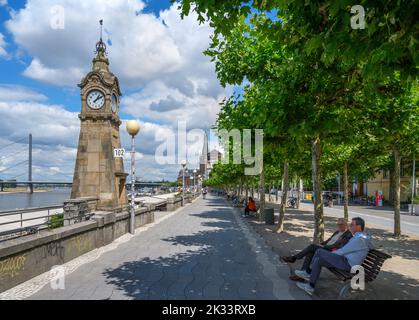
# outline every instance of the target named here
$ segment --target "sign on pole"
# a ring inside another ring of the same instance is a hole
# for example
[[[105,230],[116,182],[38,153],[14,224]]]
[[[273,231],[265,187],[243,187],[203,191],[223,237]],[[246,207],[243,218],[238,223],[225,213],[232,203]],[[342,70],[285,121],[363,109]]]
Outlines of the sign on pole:
[[[114,149],[114,157],[117,158],[123,158],[125,157],[125,153],[126,153],[125,149]]]

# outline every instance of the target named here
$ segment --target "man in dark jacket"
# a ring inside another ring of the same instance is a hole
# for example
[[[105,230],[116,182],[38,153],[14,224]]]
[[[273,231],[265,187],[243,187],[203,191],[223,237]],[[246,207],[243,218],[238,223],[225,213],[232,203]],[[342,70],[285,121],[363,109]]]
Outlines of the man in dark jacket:
[[[348,223],[345,219],[341,218],[337,221],[338,230],[328,239],[320,244],[321,245],[312,244],[307,247],[296,255],[285,257],[281,257],[281,261],[288,263],[293,263],[300,259],[305,258],[302,268],[302,272],[303,271],[310,273],[310,267],[313,257],[318,249],[325,249],[329,251],[334,251],[341,248],[348,243],[353,236],[351,232],[348,228]]]

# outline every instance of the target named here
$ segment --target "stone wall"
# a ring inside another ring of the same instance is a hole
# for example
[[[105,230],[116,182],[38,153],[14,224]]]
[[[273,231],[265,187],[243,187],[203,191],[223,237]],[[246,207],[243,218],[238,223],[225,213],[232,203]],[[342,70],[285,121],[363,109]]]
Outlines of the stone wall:
[[[169,198],[167,201],[167,211],[174,211],[181,207],[182,205],[182,198],[176,197],[172,197],[174,198]]]
[[[63,264],[97,248],[107,245],[128,232],[130,216],[128,212],[115,213],[103,212],[96,212],[90,221],[84,221],[76,224],[68,225],[58,229],[42,231],[38,234],[15,239],[0,243],[0,292],[3,292],[32,278],[50,270],[54,266]],[[140,227],[154,221],[154,206],[150,206],[141,208],[136,211],[136,228]]]

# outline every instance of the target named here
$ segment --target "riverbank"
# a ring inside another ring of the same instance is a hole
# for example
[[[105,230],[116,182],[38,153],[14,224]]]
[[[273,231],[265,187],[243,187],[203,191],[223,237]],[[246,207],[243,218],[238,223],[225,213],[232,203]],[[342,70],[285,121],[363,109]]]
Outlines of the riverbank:
[[[19,190],[13,189],[9,190],[9,192],[6,188],[5,191],[0,192],[0,196],[3,195],[17,194],[28,193],[27,189],[25,188],[23,188]],[[39,190],[34,190],[34,193],[42,193],[51,192],[54,190],[52,189],[41,189]]]

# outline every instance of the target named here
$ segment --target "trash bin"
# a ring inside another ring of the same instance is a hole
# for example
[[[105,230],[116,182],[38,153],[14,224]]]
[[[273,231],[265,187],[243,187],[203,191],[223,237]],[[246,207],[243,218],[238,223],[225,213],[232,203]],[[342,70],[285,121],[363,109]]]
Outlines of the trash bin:
[[[264,210],[264,214],[265,224],[268,225],[273,225],[275,224],[274,213],[274,208],[268,208]]]

